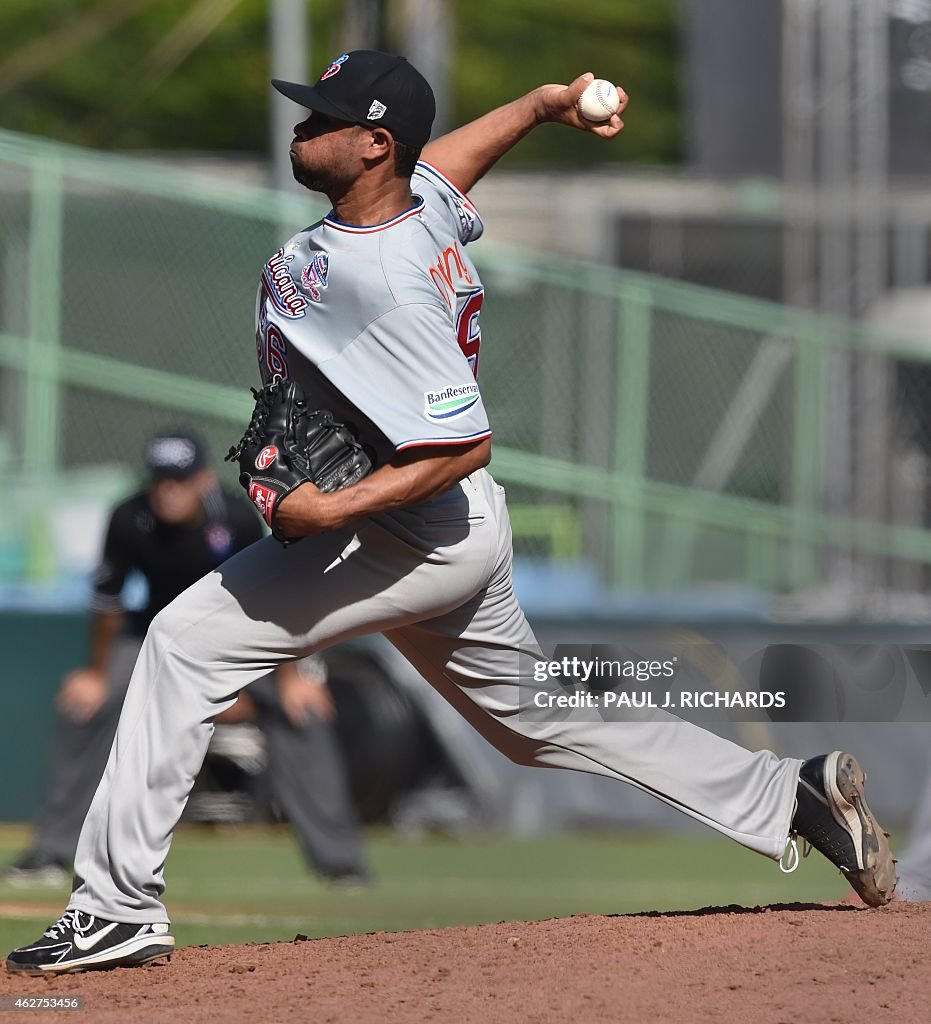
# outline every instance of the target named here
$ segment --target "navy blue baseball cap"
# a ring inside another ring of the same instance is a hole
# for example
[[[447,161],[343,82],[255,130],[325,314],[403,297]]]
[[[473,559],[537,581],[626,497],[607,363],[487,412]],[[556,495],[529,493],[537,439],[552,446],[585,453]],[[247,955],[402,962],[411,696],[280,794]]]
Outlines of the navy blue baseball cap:
[[[145,463],[150,475],[154,479],[163,479],[186,480],[205,467],[207,463],[206,447],[201,439],[195,434],[185,431],[178,431],[170,433],[159,434],[148,441],[145,448]]]
[[[436,111],[434,94],[427,80],[403,57],[373,50],[357,50],[341,55],[331,63],[314,86],[305,85],[273,79],[271,84],[279,93],[307,108],[333,118],[369,127],[381,126],[387,129],[397,141],[419,149],[429,140]]]

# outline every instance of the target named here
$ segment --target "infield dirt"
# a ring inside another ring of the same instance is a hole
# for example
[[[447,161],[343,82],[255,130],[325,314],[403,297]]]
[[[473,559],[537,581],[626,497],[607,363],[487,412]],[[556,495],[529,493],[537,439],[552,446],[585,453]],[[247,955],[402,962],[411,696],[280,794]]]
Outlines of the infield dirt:
[[[84,996],[84,1012],[22,1013],[20,1019],[36,1022],[78,1020],[124,1024],[278,1022],[449,1022],[633,1022],[653,1024],[719,1021],[729,1024],[793,1024],[798,1020],[847,1024],[863,1021],[926,1024],[931,1018],[931,904],[895,904],[877,911],[832,904],[799,904],[750,909],[731,907],[676,913],[607,917],[600,916],[239,946],[184,948],[165,965],[67,976],[51,979],[0,974],[0,996]]]

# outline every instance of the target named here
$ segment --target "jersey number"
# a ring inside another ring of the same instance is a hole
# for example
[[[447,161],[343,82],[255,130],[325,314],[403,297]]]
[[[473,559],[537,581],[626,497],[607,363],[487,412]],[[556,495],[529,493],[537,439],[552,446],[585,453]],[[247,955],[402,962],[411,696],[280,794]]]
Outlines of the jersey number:
[[[484,289],[478,289],[467,296],[465,302],[457,315],[457,338],[459,346],[470,365],[473,375],[477,380],[481,334],[479,319],[484,297]]]
[[[265,311],[264,304],[265,297],[263,293],[262,306],[256,338],[257,354],[260,370],[264,377],[267,371],[268,378],[279,374],[282,378],[288,378],[287,353],[287,342],[278,327],[268,321]]]
[[[479,319],[484,297],[484,289],[479,289],[469,294],[457,317],[457,339],[459,346],[470,366],[473,375],[477,380],[481,335]],[[280,375],[286,378],[288,374],[286,353],[287,348],[285,339],[280,330],[262,315],[257,334],[257,354],[261,369],[268,372],[268,376]]]

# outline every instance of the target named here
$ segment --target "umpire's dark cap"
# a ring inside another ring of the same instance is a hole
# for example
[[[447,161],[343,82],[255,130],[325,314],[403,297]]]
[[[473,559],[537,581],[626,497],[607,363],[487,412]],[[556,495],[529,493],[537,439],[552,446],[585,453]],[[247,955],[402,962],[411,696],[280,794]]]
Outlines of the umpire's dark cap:
[[[154,436],[147,442],[145,450],[145,463],[151,477],[156,480],[163,479],[186,480],[205,467],[207,463],[207,456],[205,444],[198,435],[185,431],[175,431]]]
[[[272,84],[277,91],[300,105],[335,119],[374,128],[380,126],[386,128],[398,142],[420,149],[429,139],[436,110],[434,94],[428,82],[405,58],[378,51],[356,50],[342,55],[332,62],[314,86],[304,85],[273,79]]]

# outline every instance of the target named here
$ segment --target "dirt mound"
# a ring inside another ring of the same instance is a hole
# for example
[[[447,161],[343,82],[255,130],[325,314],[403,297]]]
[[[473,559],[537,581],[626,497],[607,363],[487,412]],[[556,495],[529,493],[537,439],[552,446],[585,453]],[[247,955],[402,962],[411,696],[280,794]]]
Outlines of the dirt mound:
[[[898,904],[876,911],[833,905],[808,904],[749,909],[730,907],[689,912],[615,917],[586,916],[567,919],[240,946],[183,949],[167,965],[42,979],[0,974],[0,996],[84,996],[85,1014],[28,1013],[30,1022],[90,1019],[94,1022],[252,1024],[256,1021],[405,1022],[464,1020],[487,1022],[590,1022],[623,1020],[685,1024],[709,1019],[735,1024],[874,1021],[925,1024],[931,1016],[931,980],[926,963],[931,941],[931,904]]]

